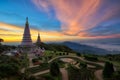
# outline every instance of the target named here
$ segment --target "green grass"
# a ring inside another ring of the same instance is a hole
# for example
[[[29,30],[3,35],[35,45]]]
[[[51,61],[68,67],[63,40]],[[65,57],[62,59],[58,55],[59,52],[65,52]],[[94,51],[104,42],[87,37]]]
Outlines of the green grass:
[[[66,52],[54,51],[46,50],[44,54],[44,56],[42,56],[43,60],[43,62],[48,62],[50,59],[60,56],[64,56],[64,53],[66,56],[67,53]],[[71,54],[71,56],[75,56],[77,54],[73,53],[69,53],[69,57]],[[60,55],[60,54],[61,54],[62,55]]]
[[[52,56],[50,55],[55,56],[57,55],[55,54],[61,53],[63,52],[57,51],[52,51],[46,50],[44,56]]]
[[[54,54],[53,51],[46,50],[44,56],[50,56]]]
[[[31,73],[34,74],[35,73],[49,69],[49,64],[47,63],[43,63],[39,66],[26,69]]]

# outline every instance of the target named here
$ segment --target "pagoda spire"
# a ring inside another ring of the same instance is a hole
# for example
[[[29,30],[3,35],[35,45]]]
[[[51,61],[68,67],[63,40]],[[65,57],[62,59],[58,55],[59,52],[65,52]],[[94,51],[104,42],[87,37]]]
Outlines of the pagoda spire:
[[[41,43],[40,33],[38,31],[38,35],[36,43],[39,44]]]
[[[30,31],[29,26],[28,17],[26,17],[26,21],[25,26],[23,37],[21,45],[24,46],[32,46],[33,44],[32,43]]]
[[[26,17],[26,25],[29,26],[28,19],[28,17]]]

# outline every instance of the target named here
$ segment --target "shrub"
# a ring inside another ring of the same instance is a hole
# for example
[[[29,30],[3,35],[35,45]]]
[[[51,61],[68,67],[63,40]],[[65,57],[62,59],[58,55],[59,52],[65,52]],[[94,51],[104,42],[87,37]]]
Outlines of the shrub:
[[[39,61],[39,59],[35,58],[33,59],[32,60],[33,64],[34,63]]]
[[[81,54],[80,53],[76,53],[77,56],[81,56]]]
[[[63,53],[59,53],[60,57],[62,54]]]
[[[87,68],[87,64],[83,62],[81,62],[79,66],[82,68]]]
[[[67,55],[69,55],[68,51],[66,54]]]
[[[90,56],[86,55],[84,56],[86,60],[94,61],[98,61],[98,58],[94,56]]]

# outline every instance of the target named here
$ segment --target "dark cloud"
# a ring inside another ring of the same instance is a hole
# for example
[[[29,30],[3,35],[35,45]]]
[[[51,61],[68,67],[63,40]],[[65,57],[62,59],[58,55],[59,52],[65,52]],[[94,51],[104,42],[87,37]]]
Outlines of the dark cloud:
[[[96,27],[89,30],[87,31],[91,34],[89,35],[96,36],[103,36],[115,34],[120,34],[120,28],[119,30],[120,24],[120,22],[115,24],[110,24],[109,26],[109,23],[106,27],[106,25],[101,25]]]

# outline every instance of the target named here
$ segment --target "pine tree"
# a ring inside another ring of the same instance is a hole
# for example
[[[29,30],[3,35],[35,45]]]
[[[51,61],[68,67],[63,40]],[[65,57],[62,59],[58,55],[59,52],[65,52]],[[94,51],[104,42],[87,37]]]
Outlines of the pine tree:
[[[60,73],[59,65],[55,62],[52,62],[50,66],[50,74],[53,76],[58,76]]]
[[[113,64],[109,62],[106,62],[105,65],[103,72],[103,77],[106,78],[110,78],[114,72]]]

